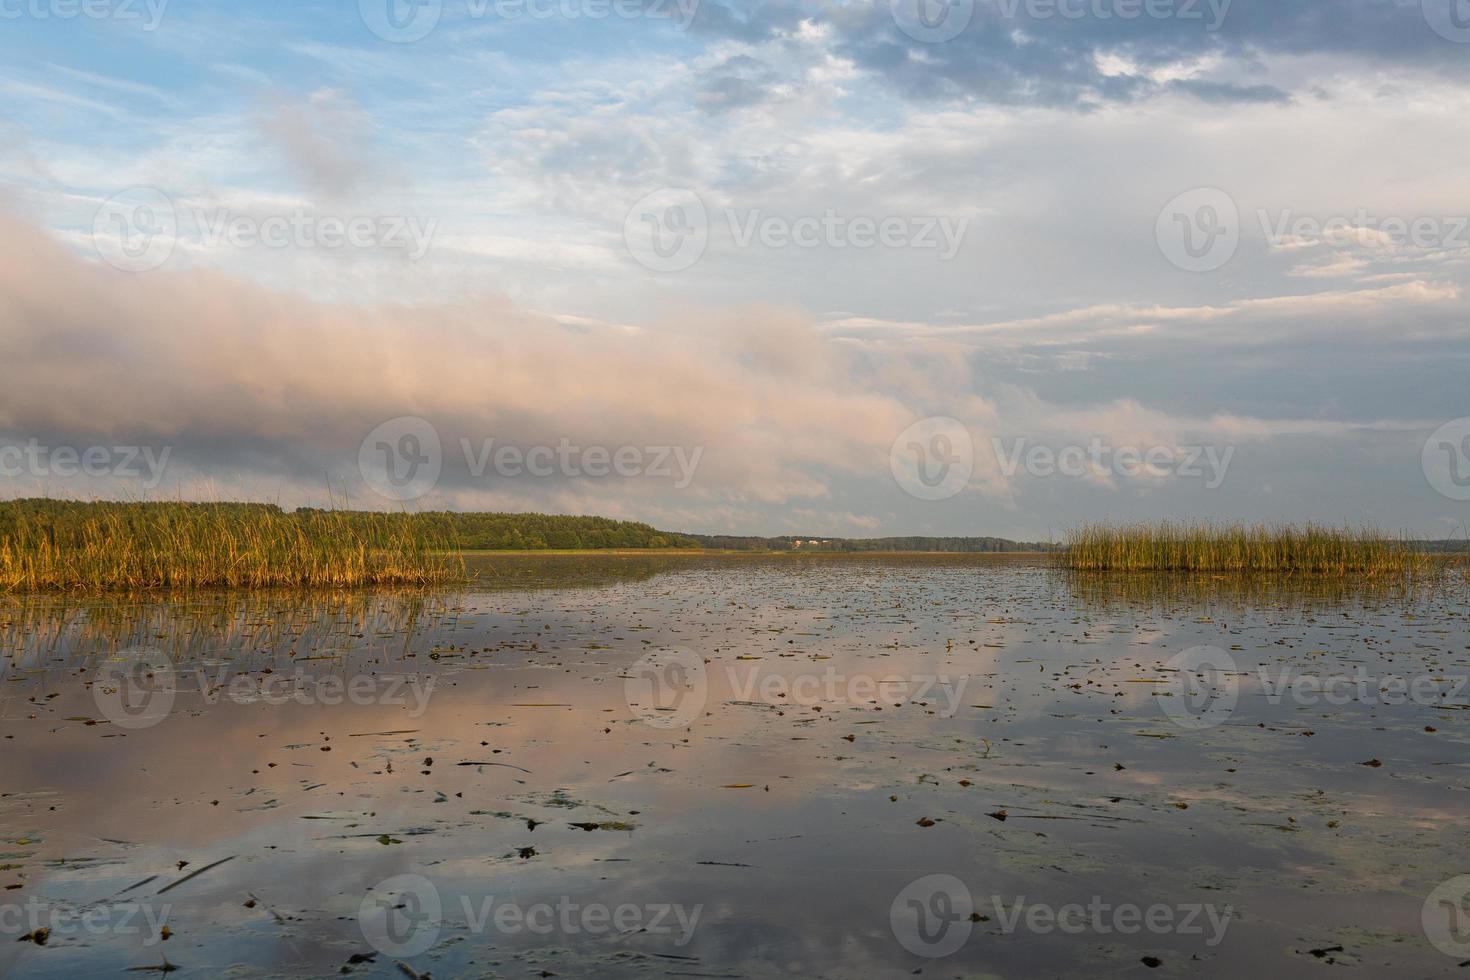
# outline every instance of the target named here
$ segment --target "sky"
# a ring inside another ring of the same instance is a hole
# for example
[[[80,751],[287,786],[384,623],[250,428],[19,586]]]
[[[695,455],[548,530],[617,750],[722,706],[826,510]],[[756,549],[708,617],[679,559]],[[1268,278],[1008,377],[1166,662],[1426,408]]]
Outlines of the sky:
[[[1470,5],[1463,0],[861,0],[842,3],[687,0],[257,0],[0,0],[0,495],[268,500],[297,505],[603,514],[691,532],[830,536],[981,535],[1052,540],[1079,522],[1171,519],[1369,524],[1418,537],[1462,536],[1470,513],[1470,324],[1464,286],[1470,269]]]

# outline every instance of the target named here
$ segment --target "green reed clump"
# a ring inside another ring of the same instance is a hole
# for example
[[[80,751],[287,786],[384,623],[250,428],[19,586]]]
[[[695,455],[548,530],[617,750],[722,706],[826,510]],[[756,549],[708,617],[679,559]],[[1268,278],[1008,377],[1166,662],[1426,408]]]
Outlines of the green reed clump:
[[[1059,560],[1065,568],[1082,571],[1167,571],[1335,576],[1381,576],[1413,574],[1426,568],[1430,559],[1407,541],[1392,539],[1373,529],[1324,526],[1179,524],[1164,522],[1132,525],[1086,524],[1069,532]]]
[[[22,591],[314,587],[351,587],[371,585],[424,585],[447,581],[462,573],[462,560],[445,552],[453,546],[426,533],[411,515],[340,511],[284,511],[275,505],[253,504],[71,502],[50,500],[23,500],[0,503],[0,591]]]

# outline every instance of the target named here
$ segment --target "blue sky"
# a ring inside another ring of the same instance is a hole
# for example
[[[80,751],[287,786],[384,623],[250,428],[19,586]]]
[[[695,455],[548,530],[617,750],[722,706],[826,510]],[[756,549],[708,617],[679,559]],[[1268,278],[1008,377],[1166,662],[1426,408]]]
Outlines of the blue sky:
[[[21,378],[0,395],[0,445],[170,447],[168,479],[149,488],[120,473],[75,476],[35,464],[4,475],[6,493],[160,494],[391,506],[359,464],[364,437],[388,419],[424,418],[441,439],[441,476],[412,505],[603,513],[699,531],[1047,535],[1084,519],[1174,517],[1369,522],[1430,537],[1457,532],[1466,514],[1456,476],[1466,373],[1470,14],[1453,0],[971,0],[852,3],[402,3],[153,2],[0,1],[1,353]],[[475,473],[461,446],[675,446],[701,450],[694,478]],[[964,473],[940,500],[912,484],[914,424],[922,453],[950,447]],[[1109,452],[1066,474],[1025,453],[1098,445]],[[1207,448],[1229,464],[1218,483],[1183,462]],[[1158,450],[1147,467],[1115,466],[1117,449]],[[360,239],[344,245],[330,226],[357,222]]]

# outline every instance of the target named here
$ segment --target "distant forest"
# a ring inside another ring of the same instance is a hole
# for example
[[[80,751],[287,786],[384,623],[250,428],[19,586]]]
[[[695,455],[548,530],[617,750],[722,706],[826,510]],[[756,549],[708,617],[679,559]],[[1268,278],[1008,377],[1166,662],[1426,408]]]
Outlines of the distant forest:
[[[303,508],[287,512],[275,504],[249,503],[135,502],[80,501],[32,498],[0,502],[0,544],[23,526],[42,528],[52,540],[73,541],[85,536],[95,520],[105,515],[123,527],[139,531],[165,531],[174,524],[185,528],[202,520],[229,521],[281,518],[312,526],[312,517],[330,513],[339,528],[344,526],[373,543],[400,540],[405,534],[428,547],[467,550],[639,549],[700,548],[698,542],[688,536],[659,531],[646,524],[595,517],[474,512],[391,513]]]
[[[514,550],[703,549],[759,552],[906,552],[1001,553],[1057,551],[1063,546],[1044,542],[1021,542],[995,537],[940,537],[922,536],[863,538],[803,536],[708,535],[662,531],[644,523],[592,517],[520,513],[432,511],[411,514],[356,511],[333,511],[335,518],[361,522],[360,532],[369,540],[388,540],[406,533],[429,547],[468,550]],[[0,502],[0,540],[11,535],[22,524],[45,527],[55,540],[80,535],[89,520],[105,512],[128,525],[155,528],[174,519],[185,522],[207,515],[223,518],[248,516],[252,511],[275,515],[298,515],[304,519],[324,511],[304,507],[290,513],[271,503],[112,503],[30,498]],[[1470,547],[1464,538],[1407,542],[1423,551],[1438,553],[1466,553]]]
[[[647,524],[606,518],[523,513],[426,511],[413,514],[334,510],[333,517],[359,523],[368,540],[383,540],[406,533],[429,546],[476,550],[699,549],[794,552],[1012,552],[1053,550],[1055,546],[989,537],[899,537],[864,539],[794,536],[697,535],[659,530]],[[273,503],[95,502],[32,498],[0,502],[0,536],[22,522],[46,526],[52,534],[67,537],[80,533],[89,520],[105,512],[130,526],[155,527],[172,520],[191,521],[205,516],[241,518],[251,514],[309,517],[326,511],[305,507],[289,513]]]
[[[837,552],[943,552],[966,553],[1028,552],[1055,550],[1057,546],[1044,543],[1020,542],[994,537],[924,537],[920,536],[852,539],[846,538],[791,536],[770,537],[690,534],[703,548],[734,550]]]
[[[436,511],[392,516],[411,523],[416,534],[431,540],[451,542],[461,550],[567,550],[700,548],[699,544],[690,536],[660,531],[646,524],[605,518],[522,513]]]

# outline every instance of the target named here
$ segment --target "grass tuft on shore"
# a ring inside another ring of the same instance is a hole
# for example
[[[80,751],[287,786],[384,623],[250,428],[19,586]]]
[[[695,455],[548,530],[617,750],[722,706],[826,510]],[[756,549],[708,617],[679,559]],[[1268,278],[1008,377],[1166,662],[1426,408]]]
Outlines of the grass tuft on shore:
[[[0,592],[299,587],[344,588],[375,585],[414,586],[442,583],[463,575],[463,563],[450,542],[433,539],[407,515],[340,511],[284,511],[275,505],[231,503],[136,503],[23,500],[0,503]]]
[[[1155,571],[1375,577],[1413,574],[1427,568],[1430,559],[1407,541],[1393,539],[1373,529],[1315,525],[1227,525],[1163,522],[1156,524],[1111,525],[1104,523],[1086,524],[1070,531],[1059,560],[1065,568],[1080,571]]]

